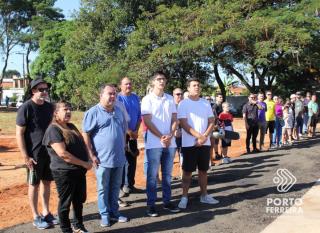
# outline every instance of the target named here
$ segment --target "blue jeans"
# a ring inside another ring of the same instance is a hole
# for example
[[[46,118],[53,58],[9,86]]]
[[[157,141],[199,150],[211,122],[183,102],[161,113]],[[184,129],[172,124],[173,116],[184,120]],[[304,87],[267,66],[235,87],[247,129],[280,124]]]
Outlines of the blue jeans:
[[[281,119],[277,117],[276,116],[275,124],[275,128],[272,139],[273,143],[273,144],[280,145],[282,144],[282,125],[280,123]]]
[[[96,169],[97,186],[98,198],[98,208],[102,219],[108,219],[111,217],[119,217],[119,208],[118,201],[121,183],[122,181],[123,167],[107,168],[100,166]]]
[[[307,126],[309,118],[308,113],[304,113],[303,120],[303,128],[302,132],[303,134],[308,132],[308,126]]]
[[[147,195],[147,206],[154,206],[157,198],[157,174],[161,163],[162,179],[162,195],[164,204],[168,204],[171,199],[171,178],[172,174],[173,164],[175,153],[176,148],[156,148],[152,149],[146,149],[147,163],[147,187],[146,191]]]

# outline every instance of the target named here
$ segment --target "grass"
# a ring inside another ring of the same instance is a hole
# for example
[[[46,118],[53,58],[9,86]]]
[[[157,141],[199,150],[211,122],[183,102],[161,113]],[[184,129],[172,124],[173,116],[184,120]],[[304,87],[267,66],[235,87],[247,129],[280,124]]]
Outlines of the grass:
[[[15,124],[17,112],[2,112],[1,110],[0,115],[0,130],[1,128],[0,134],[3,135],[15,135],[15,128],[16,122]],[[84,113],[85,112],[82,112],[76,111],[72,113],[72,118],[71,122],[75,124],[80,131],[81,129],[81,125]]]

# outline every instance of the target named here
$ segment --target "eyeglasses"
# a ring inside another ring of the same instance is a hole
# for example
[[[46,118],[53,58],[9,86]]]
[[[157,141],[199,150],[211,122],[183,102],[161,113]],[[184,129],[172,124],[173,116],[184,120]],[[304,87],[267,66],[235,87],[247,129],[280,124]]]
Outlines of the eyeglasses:
[[[42,93],[43,92],[49,92],[49,88],[37,88],[38,91]]]
[[[156,78],[155,80],[159,82],[162,81],[166,81],[166,78]]]
[[[175,93],[175,95],[180,96],[183,94],[181,93]]]

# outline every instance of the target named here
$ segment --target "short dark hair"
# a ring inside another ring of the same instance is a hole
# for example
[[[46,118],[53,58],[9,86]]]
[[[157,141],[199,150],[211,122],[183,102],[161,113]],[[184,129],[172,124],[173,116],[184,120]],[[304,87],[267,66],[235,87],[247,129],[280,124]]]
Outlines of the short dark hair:
[[[107,87],[111,87],[116,89],[114,84],[110,83],[106,83],[108,84],[102,84],[99,89],[99,93],[100,95],[105,91],[103,90]]]
[[[223,96],[221,92],[216,92],[216,96],[215,94],[216,97],[221,96]]]
[[[154,72],[152,76],[151,75],[150,79],[153,80],[158,76],[165,76],[163,77],[167,78],[166,74],[162,71],[158,71]]]
[[[187,87],[190,87],[190,83],[192,82],[196,82],[200,83],[199,79],[195,78],[191,78],[187,80]]]

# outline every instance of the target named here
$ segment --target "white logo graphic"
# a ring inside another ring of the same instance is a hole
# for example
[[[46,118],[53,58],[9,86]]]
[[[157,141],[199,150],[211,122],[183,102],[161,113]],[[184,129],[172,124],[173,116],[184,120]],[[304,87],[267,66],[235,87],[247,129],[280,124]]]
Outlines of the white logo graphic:
[[[291,187],[295,184],[297,180],[295,176],[288,170],[283,168],[279,168],[276,173],[278,175],[274,177],[273,180],[274,183],[277,184],[277,188],[278,192],[280,192],[284,193],[289,191]]]

